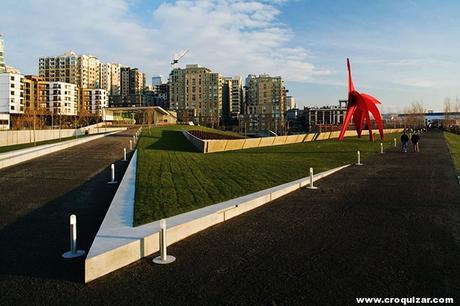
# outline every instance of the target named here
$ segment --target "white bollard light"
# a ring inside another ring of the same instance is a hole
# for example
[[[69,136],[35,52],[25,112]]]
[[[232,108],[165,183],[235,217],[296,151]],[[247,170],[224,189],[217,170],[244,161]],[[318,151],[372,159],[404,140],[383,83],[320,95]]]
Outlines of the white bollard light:
[[[313,168],[310,167],[310,171],[309,169],[310,175],[310,185],[306,188],[311,189],[318,189],[318,187],[315,187],[313,183]]]
[[[153,263],[160,264],[168,264],[173,262],[177,259],[173,256],[169,255],[167,255],[167,250],[166,229],[166,219],[161,219],[160,222],[159,242],[160,250],[160,256],[156,257],[153,259]]]
[[[64,258],[75,258],[81,256],[85,254],[85,251],[81,250],[77,250],[77,226],[76,215],[72,214],[70,217],[70,251],[63,253],[62,256]]]
[[[123,150],[123,155],[124,153],[123,157],[124,155],[123,161],[127,161],[127,152],[125,147]]]
[[[133,143],[131,139],[130,142],[130,150],[133,150]]]
[[[136,137],[137,136],[133,135],[133,142],[135,145],[136,141]]]
[[[394,147],[397,147],[397,141],[395,137],[394,140]]]
[[[361,160],[360,151],[357,151],[357,164],[355,164],[359,166],[363,165],[361,162]]]
[[[118,182],[116,181],[115,180],[115,165],[113,164],[111,164],[111,181],[107,182],[110,184],[115,184]]]
[[[383,144],[384,143],[380,143],[380,153],[383,154],[384,153]]]

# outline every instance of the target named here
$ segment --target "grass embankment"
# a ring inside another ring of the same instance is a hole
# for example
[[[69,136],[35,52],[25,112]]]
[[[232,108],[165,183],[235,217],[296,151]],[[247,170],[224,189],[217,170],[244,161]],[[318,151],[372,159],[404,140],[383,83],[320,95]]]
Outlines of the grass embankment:
[[[259,148],[208,154],[198,153],[195,148],[180,132],[181,128],[198,129],[194,126],[172,126],[143,130],[138,146],[138,164],[134,224],[138,225],[175,215],[261,190],[304,177],[309,175],[309,167],[313,167],[316,173],[346,164],[356,162],[356,151],[360,149],[362,159],[380,151],[380,141],[370,143],[368,138],[345,138],[342,142],[331,140]],[[394,135],[387,135],[386,147],[392,146]]]
[[[457,175],[460,175],[460,135],[448,132],[444,132],[444,135],[449,147],[450,152],[457,172]]]
[[[72,137],[68,137],[59,139],[56,139],[44,141],[33,143],[27,143],[0,147],[0,153],[2,153],[16,150],[28,148],[43,145],[51,144],[60,142],[68,140],[77,139],[75,138],[77,137],[73,136]],[[86,135],[81,135],[83,136],[78,136],[78,138],[82,138]]]

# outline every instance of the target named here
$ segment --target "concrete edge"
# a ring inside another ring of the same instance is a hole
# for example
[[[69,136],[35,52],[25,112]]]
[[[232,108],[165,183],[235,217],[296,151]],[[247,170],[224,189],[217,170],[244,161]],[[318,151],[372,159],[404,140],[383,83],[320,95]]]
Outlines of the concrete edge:
[[[183,128],[182,132],[187,139],[202,153],[215,153],[229,151],[242,150],[255,147],[244,147],[244,143],[240,146],[229,146],[228,144],[235,140],[234,139],[220,140],[203,140],[191,134]],[[306,142],[309,135],[313,135],[311,141],[317,141],[335,139],[339,136],[334,134],[336,132],[323,132],[321,133],[298,134],[304,136],[299,138],[294,142],[286,142],[287,136],[261,137],[259,143],[256,147],[278,146]],[[384,129],[384,133],[391,133],[402,132],[403,129]],[[215,144],[217,143],[222,143],[222,148],[212,150],[214,149],[209,148],[209,144]],[[345,137],[353,137],[357,135],[353,134],[345,134],[344,138]],[[264,139],[267,140],[270,138],[271,142],[264,143]],[[362,135],[368,135],[364,130]]]
[[[81,144],[94,140],[126,130],[128,128],[120,128],[119,130],[107,133],[75,139],[65,141],[51,144],[44,145],[7,152],[0,154],[0,169],[15,165],[29,160],[65,149]]]
[[[85,274],[84,281],[87,283],[159,251],[158,233],[160,228],[159,221],[152,222],[138,227],[132,227],[132,218],[134,210],[134,203],[135,189],[132,185],[135,181],[137,160],[135,152],[106,215],[96,236],[85,260]],[[309,184],[311,178],[305,177],[300,179],[240,197],[167,218],[167,224],[168,246],[212,226],[225,221],[263,205]],[[315,175],[313,181],[319,180],[351,165],[347,164]]]

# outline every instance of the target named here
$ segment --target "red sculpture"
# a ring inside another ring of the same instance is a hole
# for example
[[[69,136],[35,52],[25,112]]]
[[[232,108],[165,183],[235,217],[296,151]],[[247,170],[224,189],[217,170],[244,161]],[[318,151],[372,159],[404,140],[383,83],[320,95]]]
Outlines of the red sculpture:
[[[376,104],[382,104],[377,99],[364,93],[360,93],[355,90],[351,75],[351,71],[349,59],[347,57],[348,77],[348,90],[349,88],[347,110],[341,131],[338,140],[342,140],[352,118],[359,138],[360,138],[365,122],[366,122],[369,131],[370,141],[374,141],[372,130],[372,125],[369,114],[371,112],[377,124],[382,141],[384,137],[381,116]]]

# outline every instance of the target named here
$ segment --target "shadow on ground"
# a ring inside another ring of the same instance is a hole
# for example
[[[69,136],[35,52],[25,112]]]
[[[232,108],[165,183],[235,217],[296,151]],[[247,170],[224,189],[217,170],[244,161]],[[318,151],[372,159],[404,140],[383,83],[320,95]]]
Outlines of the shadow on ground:
[[[151,150],[166,150],[170,151],[191,152],[197,152],[197,150],[183,135],[181,131],[167,130],[163,130],[161,136],[161,137],[152,136],[148,135],[148,132],[144,132],[143,137],[150,139],[157,139],[153,144],[149,145],[146,149]]]

